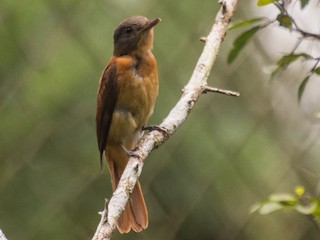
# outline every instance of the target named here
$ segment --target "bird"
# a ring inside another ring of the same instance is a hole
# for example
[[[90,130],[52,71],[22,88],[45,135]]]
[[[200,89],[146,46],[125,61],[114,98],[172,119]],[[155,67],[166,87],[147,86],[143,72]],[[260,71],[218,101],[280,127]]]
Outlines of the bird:
[[[115,191],[128,160],[130,154],[141,137],[148,121],[153,113],[156,100],[159,88],[157,62],[155,57],[152,52],[153,47],[154,33],[153,29],[161,20],[159,17],[151,20],[143,16],[133,16],[121,22],[114,32],[113,37],[114,50],[111,58],[102,73],[99,82],[97,98],[96,119],[96,130],[101,166],[103,165],[103,154],[105,154],[111,178],[112,191]],[[137,181],[123,212],[117,221],[117,228],[120,233],[127,233],[132,229],[136,232],[140,232],[148,227],[148,213],[147,209],[139,181]]]

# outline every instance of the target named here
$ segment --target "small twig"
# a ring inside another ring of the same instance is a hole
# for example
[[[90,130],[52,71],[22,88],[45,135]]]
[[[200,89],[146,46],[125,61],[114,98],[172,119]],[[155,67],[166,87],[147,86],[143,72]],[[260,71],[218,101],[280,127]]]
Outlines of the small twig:
[[[295,31],[300,33],[303,37],[309,38],[313,38],[319,40],[320,40],[320,34],[318,34],[307,32],[299,28],[298,29],[294,29]]]
[[[312,69],[311,68],[311,72],[314,72],[318,65],[320,61],[320,58],[315,58],[314,60],[316,61]]]
[[[207,41],[207,37],[203,36],[200,38],[200,41],[205,43]]]
[[[101,214],[101,219],[96,231],[93,237],[93,239],[99,239],[103,240],[106,239],[110,239],[111,234],[109,234],[105,232],[104,231],[103,225],[107,222],[108,210],[107,211],[108,205],[108,199],[105,199],[105,203],[104,210],[98,213],[100,216]]]
[[[7,240],[6,236],[4,234],[0,228],[0,240]]]
[[[238,92],[236,92],[228,90],[221,89],[212,87],[206,86],[203,91],[203,93],[213,92],[223,94],[229,96],[239,97],[240,95],[240,93]]]

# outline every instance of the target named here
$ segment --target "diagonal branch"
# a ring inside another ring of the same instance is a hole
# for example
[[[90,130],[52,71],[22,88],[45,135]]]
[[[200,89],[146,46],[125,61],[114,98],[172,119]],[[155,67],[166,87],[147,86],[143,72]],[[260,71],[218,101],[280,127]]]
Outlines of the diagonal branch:
[[[194,105],[202,93],[208,92],[207,81],[221,44],[226,34],[230,20],[234,13],[238,0],[219,0],[221,6],[209,35],[206,38],[204,49],[198,61],[194,71],[187,85],[184,87],[182,96],[178,102],[161,124],[159,130],[155,130],[145,134],[139,142],[134,152],[136,156],[130,158],[121,178],[117,188],[109,202],[102,213],[101,220],[94,235],[93,240],[106,240],[110,239],[112,233],[116,226],[116,222],[121,214],[140,175],[143,167],[143,162],[153,149],[158,147],[168,140],[168,139],[186,119]]]
[[[6,236],[4,234],[0,228],[0,240],[7,240]]]

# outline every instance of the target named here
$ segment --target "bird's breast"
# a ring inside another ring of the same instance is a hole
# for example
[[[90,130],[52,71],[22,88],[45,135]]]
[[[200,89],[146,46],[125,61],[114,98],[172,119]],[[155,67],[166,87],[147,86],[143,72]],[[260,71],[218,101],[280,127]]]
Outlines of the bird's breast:
[[[109,136],[115,139],[123,139],[137,134],[146,123],[152,114],[158,92],[158,77],[156,61],[152,54],[138,60],[134,57],[126,56],[117,59],[117,79],[119,88],[117,102],[115,107]]]
[[[116,108],[124,109],[128,109],[134,115],[138,122],[137,124],[140,128],[148,119],[152,114],[155,103],[156,98],[158,94],[158,78],[157,65],[154,57],[151,53],[139,59],[135,57],[127,57],[130,59],[124,59],[129,62],[126,64],[127,69],[120,70],[117,72],[118,78],[119,90],[119,94]],[[125,66],[124,64],[120,64],[121,66]]]

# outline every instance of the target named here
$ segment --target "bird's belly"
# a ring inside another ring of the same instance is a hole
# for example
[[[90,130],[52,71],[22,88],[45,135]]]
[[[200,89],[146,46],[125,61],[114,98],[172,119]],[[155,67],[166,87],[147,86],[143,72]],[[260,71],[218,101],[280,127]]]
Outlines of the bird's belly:
[[[140,137],[141,133],[141,129],[139,128],[135,119],[130,111],[123,109],[116,108],[113,114],[112,120],[109,132],[108,141],[107,139],[108,144],[121,144],[125,146],[129,149],[133,146],[130,145],[135,145],[138,140]]]
[[[125,82],[122,86],[122,91],[119,95],[117,104],[120,108],[124,108],[129,109],[136,121],[137,125],[141,128],[147,121],[153,112],[154,105],[158,90],[157,88],[156,77],[150,76],[146,77],[142,77],[134,76],[130,80]]]

